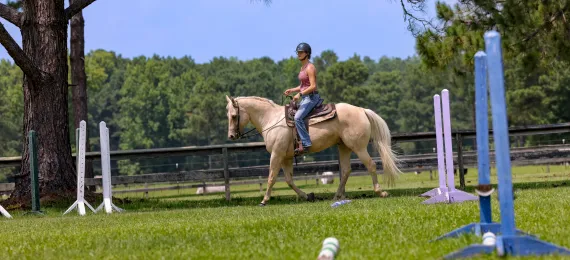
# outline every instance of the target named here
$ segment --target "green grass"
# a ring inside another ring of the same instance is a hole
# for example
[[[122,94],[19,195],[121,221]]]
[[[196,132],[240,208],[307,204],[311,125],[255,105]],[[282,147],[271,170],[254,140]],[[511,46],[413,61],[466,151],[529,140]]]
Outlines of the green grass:
[[[437,259],[446,254],[482,240],[475,235],[429,243],[429,240],[461,226],[479,220],[478,202],[474,201],[460,204],[423,205],[419,194],[437,185],[437,175],[429,181],[429,171],[419,175],[405,174],[399,181],[397,186],[389,190],[391,197],[382,199],[372,195],[370,177],[351,177],[347,187],[347,194],[352,203],[331,209],[331,199],[338,184],[338,178],[333,185],[315,185],[314,181],[297,181],[306,192],[315,192],[320,200],[313,203],[298,200],[287,186],[279,182],[267,207],[257,207],[262,197],[258,185],[232,186],[232,201],[226,203],[222,194],[194,195],[195,189],[151,193],[151,199],[142,199],[142,194],[120,194],[128,203],[115,203],[128,211],[120,214],[89,213],[82,217],[75,212],[61,216],[66,207],[45,208],[46,216],[39,217],[11,211],[15,219],[0,219],[0,259],[256,259],[316,259],[323,240],[331,235],[339,239],[341,249],[337,259]],[[513,169],[513,179],[516,192],[515,213],[517,228],[531,233],[546,241],[570,248],[570,182],[569,169],[551,167],[551,173],[543,173],[540,167],[523,167]],[[466,180],[470,186],[476,183],[476,170],[470,169]],[[495,193],[493,204],[493,217],[497,222],[500,216]],[[549,257],[544,259],[564,259],[559,257]],[[93,206],[98,206],[99,200]]]

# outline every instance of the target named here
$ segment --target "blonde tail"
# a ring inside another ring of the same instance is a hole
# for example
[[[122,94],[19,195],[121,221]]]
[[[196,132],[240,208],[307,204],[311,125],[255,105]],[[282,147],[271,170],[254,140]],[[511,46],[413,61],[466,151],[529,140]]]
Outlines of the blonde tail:
[[[397,177],[401,172],[397,166],[396,163],[398,159],[396,157],[391,148],[391,136],[389,128],[385,121],[377,114],[373,111],[369,109],[364,109],[367,116],[371,124],[371,137],[373,141],[375,149],[380,153],[384,171],[383,178],[384,182],[389,186],[393,186]]]

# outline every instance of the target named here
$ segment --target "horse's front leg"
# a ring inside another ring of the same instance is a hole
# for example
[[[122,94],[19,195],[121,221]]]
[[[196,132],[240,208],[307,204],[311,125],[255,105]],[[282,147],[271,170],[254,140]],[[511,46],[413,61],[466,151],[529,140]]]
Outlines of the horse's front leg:
[[[345,187],[348,179],[351,173],[351,167],[350,156],[352,152],[345,144],[341,144],[338,146],[339,154],[339,168],[341,173],[341,177],[339,181],[339,185],[336,193],[332,200],[345,199]]]
[[[278,154],[274,152],[271,153],[271,154],[269,170],[268,182],[265,195],[261,203],[260,202],[260,206],[265,206],[267,202],[270,199],[271,193],[272,188],[275,183],[283,160],[284,154]]]
[[[293,178],[293,160],[294,159],[290,158],[289,159],[285,159],[282,164],[282,168],[284,171],[285,180],[289,187],[293,189],[297,194],[300,197],[306,200],[310,201],[314,201],[314,193],[311,193],[308,195],[297,187],[294,183]]]

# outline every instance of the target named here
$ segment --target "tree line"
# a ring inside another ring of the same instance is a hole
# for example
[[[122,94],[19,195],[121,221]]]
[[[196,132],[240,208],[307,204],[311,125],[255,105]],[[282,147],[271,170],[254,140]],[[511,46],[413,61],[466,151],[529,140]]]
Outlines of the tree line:
[[[95,50],[85,56],[88,102],[88,128],[91,150],[99,150],[98,122],[105,121],[110,129],[112,150],[142,149],[231,143],[227,139],[227,127],[225,95],[240,96],[260,96],[269,98],[279,104],[287,101],[282,94],[285,89],[299,85],[297,75],[300,68],[299,61],[293,57],[276,61],[266,57],[243,61],[235,58],[217,57],[208,63],[198,64],[189,57],[176,58],[155,56],[127,59],[111,51]],[[379,113],[386,121],[393,133],[434,131],[433,112],[433,94],[440,94],[445,87],[450,90],[453,129],[474,129],[473,114],[472,81],[457,81],[454,70],[443,70],[435,73],[422,64],[419,57],[410,57],[405,59],[382,57],[378,59],[356,55],[342,62],[334,51],[326,50],[312,59],[318,70],[318,88],[326,102],[346,102],[359,106],[370,108]],[[20,105],[24,96],[21,90],[22,71],[16,66],[3,59],[0,64],[0,108],[4,115],[0,120],[2,128],[0,151],[3,156],[16,156],[21,154],[22,109]],[[134,174],[154,172],[164,170],[161,166],[148,167],[152,165],[180,162],[181,158],[149,161],[118,161],[119,174]],[[510,125],[554,123],[563,121],[565,114],[552,113],[552,117],[540,117],[531,121],[519,122],[511,120]],[[509,109],[509,115],[518,118],[531,118],[532,109],[517,110]],[[399,144],[399,148],[407,150],[431,148],[431,143]],[[69,136],[74,150],[75,132],[70,130]],[[260,162],[253,160],[239,164],[246,167]],[[70,98],[69,102],[70,126],[73,119]],[[257,136],[243,141],[262,141],[261,137]],[[507,88],[509,96],[513,94],[511,88]],[[324,151],[335,155],[336,150]]]

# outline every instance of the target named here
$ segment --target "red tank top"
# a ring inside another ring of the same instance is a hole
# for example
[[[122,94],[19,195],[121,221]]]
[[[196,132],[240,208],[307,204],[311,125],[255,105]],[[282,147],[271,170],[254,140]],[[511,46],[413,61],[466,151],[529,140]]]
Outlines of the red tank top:
[[[310,64],[308,62],[306,65],[301,68],[301,70],[298,75],[298,79],[299,79],[301,83],[300,87],[300,91],[302,91],[310,87],[310,82],[308,74],[305,71],[306,67]]]

